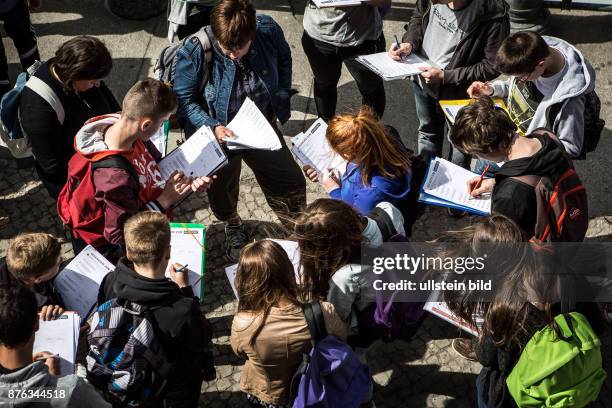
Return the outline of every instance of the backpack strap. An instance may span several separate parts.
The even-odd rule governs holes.
[[[538,185],[542,177],[534,175],[524,175],[520,176],[515,176],[509,177],[515,180],[519,181],[530,186],[534,188]]]
[[[304,312],[305,318],[311,337],[311,342],[315,345],[327,336],[327,331],[325,327],[325,323],[320,302],[318,301],[314,301],[304,305]]]
[[[109,156],[101,160],[91,163],[92,175],[95,170],[102,168],[117,168],[122,169],[128,172],[138,185],[139,183],[139,178],[133,167],[125,157],[119,154]]]
[[[374,207],[367,216],[367,217],[371,219],[376,223],[378,227],[381,232],[383,238],[383,242],[388,241],[392,236],[397,235],[397,232],[391,218],[387,212],[382,209],[378,207]]]
[[[55,111],[59,122],[63,125],[65,118],[65,112],[63,106],[60,101],[58,97],[51,87],[43,81],[37,77],[31,76],[25,85],[27,87],[43,98]]]
[[[209,33],[210,29],[210,26],[205,26],[187,38],[185,41],[187,41],[193,38],[197,38],[202,48],[204,55],[204,62],[206,71],[205,71],[204,75],[200,75],[201,79],[199,86],[200,93],[208,81],[210,74],[213,55],[212,33]]]

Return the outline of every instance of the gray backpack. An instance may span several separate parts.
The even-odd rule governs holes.
[[[172,44],[163,48],[154,66],[154,71],[157,72],[157,76],[160,81],[173,85],[176,73],[176,57],[178,49],[184,46],[190,41],[198,41],[202,47],[204,54],[205,65],[204,70],[199,76],[201,80],[199,87],[200,92],[203,89],[210,76],[210,66],[212,62],[213,53],[212,46],[212,34],[210,31],[210,25],[202,28],[197,32],[185,38],[181,41]]]

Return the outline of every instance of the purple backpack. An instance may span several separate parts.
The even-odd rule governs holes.
[[[425,315],[422,302],[395,302],[394,300],[398,292],[394,293],[388,301],[384,301],[380,291],[375,291],[376,297],[375,302],[359,313],[359,327],[381,339],[386,342],[398,339],[409,341],[419,328],[424,320]],[[398,234],[389,215],[383,209],[376,207],[368,214],[368,218],[374,220],[381,232],[384,242],[410,242],[405,236]]]
[[[332,336],[328,337],[320,303],[315,301],[304,305],[304,312],[311,338],[312,347],[309,353],[304,353],[303,360],[292,380],[290,396],[293,401],[292,408],[358,408],[368,392],[372,380],[367,366],[360,361],[349,345]]]

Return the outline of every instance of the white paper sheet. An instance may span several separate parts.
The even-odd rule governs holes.
[[[54,281],[55,286],[62,297],[67,310],[74,310],[85,320],[88,316],[96,302],[100,285],[105,276],[110,272],[114,270],[114,265],[107,260],[96,250],[91,246],[87,246],[84,250],[79,253],[57,276]]]
[[[334,7],[339,7],[359,5],[366,0],[313,0],[314,4],[319,8]]]
[[[478,175],[446,160],[436,157],[429,167],[428,173],[423,186],[423,191],[428,194],[482,213],[490,214],[491,210],[491,197],[473,199],[467,191],[467,181],[478,176]]]
[[[201,299],[201,289],[204,266],[204,256],[205,230],[203,226],[195,226],[191,224],[187,224],[179,227],[180,223],[171,223],[171,253],[169,266],[173,263],[178,263],[184,266],[188,264],[188,281],[193,290],[194,295]],[[167,271],[165,276],[170,277],[169,271]]]
[[[176,170],[181,170],[185,175],[192,176],[208,176],[227,163],[227,158],[219,144],[214,134],[208,126],[204,126],[199,129],[188,139],[164,158],[158,165],[163,179],[167,180],[171,173]]]
[[[166,154],[166,139],[164,126],[162,126],[151,138],[150,140],[155,146],[162,156],[163,158]]]
[[[263,114],[251,99],[247,97],[237,114],[227,126],[237,137],[233,139],[229,138],[225,139],[228,149],[232,150],[244,148],[268,150],[279,150],[282,146],[279,137]]]
[[[35,335],[33,354],[43,351],[47,351],[53,354],[58,354],[60,359],[60,376],[74,374],[77,348],[79,335],[80,318],[78,314],[71,312],[66,312],[57,319],[49,321],[39,320],[39,329]]]
[[[417,75],[421,73],[418,67],[431,67],[431,65],[415,54],[405,57],[403,61],[395,61],[389,56],[387,52],[383,52],[379,53],[360,56],[355,59],[386,80],[390,80],[399,79],[414,75]]]
[[[286,240],[270,239],[273,241],[278,243],[285,251],[294,267],[294,271],[296,282],[300,283],[302,281],[301,276],[300,257],[299,246],[297,242],[293,241]],[[235,285],[235,279],[237,271],[238,264],[234,264],[225,268],[226,276],[237,299],[238,295]]]
[[[293,145],[292,151],[303,164],[313,166],[321,176],[328,168],[337,169],[343,174],[346,168],[346,161],[339,155],[331,149],[325,135],[326,133],[327,125],[322,119],[318,119],[307,131],[296,136],[291,140]]]

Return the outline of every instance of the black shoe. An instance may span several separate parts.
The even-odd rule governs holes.
[[[447,210],[448,215],[454,218],[461,218],[468,214],[467,211],[457,209],[448,207]]]
[[[225,248],[226,256],[233,262],[237,262],[239,258],[240,251],[248,242],[248,235],[245,227],[242,223],[235,226],[227,224],[225,226]]]

